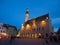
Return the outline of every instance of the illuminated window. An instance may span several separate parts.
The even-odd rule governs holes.
[[[35,36],[35,34],[32,34],[32,38],[36,37]]]
[[[32,27],[35,28],[36,28],[36,24],[34,19],[33,22]]]
[[[41,33],[39,33],[38,36],[38,38],[41,38]]]
[[[37,38],[37,34],[35,34],[35,38]]]
[[[36,28],[36,24],[34,22],[33,24],[33,28]]]
[[[28,37],[29,35],[30,34],[25,35]]]

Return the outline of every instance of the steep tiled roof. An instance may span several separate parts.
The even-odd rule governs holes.
[[[38,18],[34,18],[30,20],[28,20],[28,21],[24,23],[24,25],[32,23],[32,22],[34,19],[37,23],[37,21],[41,21],[46,19],[47,16],[49,20],[49,14],[45,14],[45,15],[37,17]]]

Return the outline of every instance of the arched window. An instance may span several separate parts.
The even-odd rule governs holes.
[[[46,33],[46,37],[48,37],[48,33]]]
[[[2,30],[1,31],[2,33]]]
[[[44,27],[42,27],[43,32],[44,31]]]
[[[0,28],[1,30],[1,26]]]
[[[39,30],[40,32],[40,28],[39,26]]]

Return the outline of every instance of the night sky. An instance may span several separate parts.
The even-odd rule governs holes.
[[[36,17],[41,16],[47,13],[49,13],[50,19],[52,23],[52,25],[54,28],[55,33],[60,26],[60,0],[0,0],[0,22],[7,24],[13,25],[17,27],[18,29],[22,26],[20,25],[24,23],[26,9],[28,6],[29,12],[29,19],[35,18]]]

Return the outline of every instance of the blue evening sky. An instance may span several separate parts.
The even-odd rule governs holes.
[[[47,13],[49,13],[50,18],[52,22],[52,26],[54,27],[54,31],[58,31],[57,30],[60,26],[60,0],[0,0],[0,22],[1,22],[12,25],[16,26],[18,29],[20,28],[22,23],[24,23],[25,15],[26,7],[30,8],[29,9],[29,19],[31,19],[35,17],[37,17],[43,15]]]

